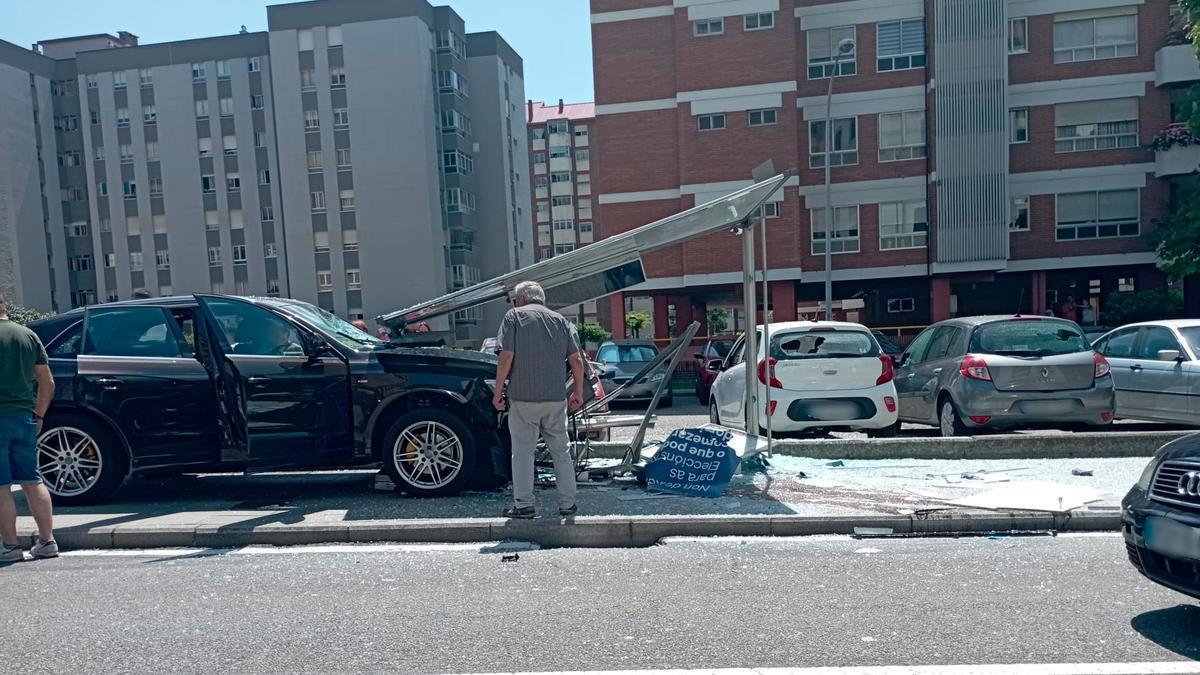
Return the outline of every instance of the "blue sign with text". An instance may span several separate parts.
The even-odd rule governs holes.
[[[733,434],[727,430],[711,428],[678,429],[669,435],[653,459],[645,468],[643,473],[648,489],[682,495],[715,498],[720,497],[727,487],[741,460],[730,444]]]

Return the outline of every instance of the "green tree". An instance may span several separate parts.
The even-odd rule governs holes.
[[[636,338],[640,338],[640,333],[641,329],[650,323],[651,319],[650,315],[644,312],[634,311],[626,313],[625,319],[626,327],[632,334]]]
[[[1173,206],[1171,213],[1159,223],[1153,238],[1157,253],[1162,262],[1161,266],[1174,281],[1191,275],[1200,274],[1200,193],[1195,189],[1180,191],[1181,195]],[[1200,0],[1179,0],[1182,22],[1182,26],[1200,58]],[[1190,89],[1191,113],[1187,123],[1193,138],[1200,138],[1200,85],[1195,85]]]
[[[19,306],[11,306],[8,311],[8,317],[15,322],[19,324],[25,325],[34,321],[48,317],[50,314],[36,310]]]
[[[711,336],[725,332],[728,328],[728,313],[725,309],[715,308],[708,310],[707,315],[708,331]]]
[[[578,334],[581,341],[585,347],[589,344],[598,344],[603,342],[611,337],[611,333],[598,324],[592,323],[582,323],[578,328]]]

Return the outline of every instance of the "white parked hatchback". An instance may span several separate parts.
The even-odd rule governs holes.
[[[896,388],[893,379],[893,361],[882,350],[869,329],[856,323],[804,321],[770,324],[770,350],[761,344],[762,328],[758,328],[759,356],[747,365],[744,335],[738,339],[719,368],[721,372],[713,384],[710,405],[710,418],[713,423],[745,430],[745,393],[747,376],[758,378],[759,424],[765,430],[766,415],[770,415],[772,432],[790,433],[816,429],[864,430],[873,437],[894,437],[899,429]]]

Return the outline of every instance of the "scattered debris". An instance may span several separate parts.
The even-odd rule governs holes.
[[[826,466],[836,468],[845,466],[845,462],[841,460],[835,460],[826,464]]]
[[[893,534],[893,528],[879,527],[856,527],[854,529],[854,534],[856,537],[867,536],[887,536]]]
[[[639,493],[620,495],[616,498],[620,501],[639,501],[657,499],[671,498],[675,496],[673,495],[662,493],[654,493],[649,492],[645,493]]]
[[[515,553],[507,554],[503,555],[501,561],[505,563],[510,562],[515,562],[519,560],[519,554]]]
[[[1094,476],[1094,471],[1089,469],[1076,469],[1072,470],[1072,476],[1089,477]]]
[[[944,500],[947,504],[989,510],[1000,510],[1004,509],[1061,513],[1081,508],[1087,504],[1103,499],[1107,493],[1092,488],[1036,481],[1010,483],[983,493],[951,500]]]
[[[883,552],[879,549],[871,548],[862,548],[855,551],[855,553],[862,554],[873,554]]]

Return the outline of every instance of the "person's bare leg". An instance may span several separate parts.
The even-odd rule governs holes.
[[[0,487],[0,542],[9,545],[16,545],[18,542],[16,524],[16,507],[11,491],[11,486]]]
[[[46,542],[53,541],[53,512],[51,496],[43,483],[34,484],[21,486],[30,510],[38,529],[38,533],[42,540]]]

